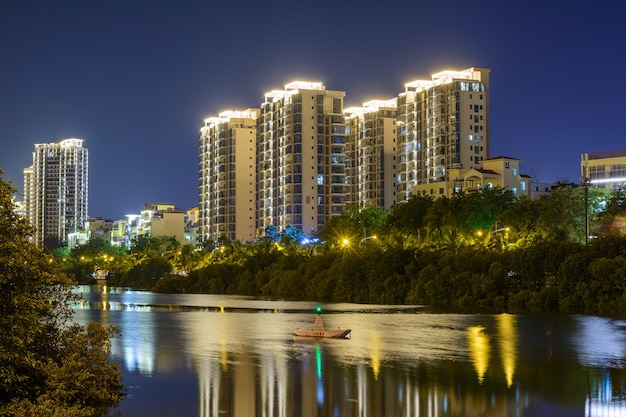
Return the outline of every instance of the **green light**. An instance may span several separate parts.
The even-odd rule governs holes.
[[[322,312],[322,308],[321,306],[317,306],[316,309],[316,311],[318,314]]]
[[[316,358],[317,372],[318,380],[322,380],[322,355],[321,348],[319,344],[316,344]]]

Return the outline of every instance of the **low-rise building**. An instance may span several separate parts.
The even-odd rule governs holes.
[[[112,220],[105,219],[99,216],[88,219],[85,225],[85,228],[88,232],[91,239],[95,237],[100,238],[111,241],[111,232],[113,229],[114,221]]]
[[[199,207],[195,207],[188,210],[185,214],[185,239],[191,244],[196,245],[200,244],[200,212]]]
[[[591,186],[602,187],[614,192],[622,190],[626,190],[626,150],[619,150],[615,151],[592,153],[583,153],[581,156],[581,184],[588,182]]]
[[[142,209],[138,229],[138,234],[148,234],[154,237],[171,237],[184,244],[190,243],[185,238],[185,232],[184,234],[185,224],[184,213],[176,208],[172,203],[146,203]]]
[[[510,190],[518,197],[530,197],[530,189],[529,185],[532,179],[529,175],[521,174],[519,168],[521,160],[505,156],[498,156],[481,161],[482,167],[465,169],[463,168],[453,168],[448,171],[449,181],[436,182],[417,185],[413,187],[413,194],[430,195],[437,197],[445,196],[449,197],[456,193],[463,191],[474,191],[486,188],[495,188],[497,187]]]

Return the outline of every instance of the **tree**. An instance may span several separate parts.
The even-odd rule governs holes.
[[[387,236],[398,236],[401,241],[407,240],[417,242],[415,246],[421,247],[421,235],[425,233],[426,220],[425,219],[428,212],[433,203],[434,198],[431,196],[426,196],[419,194],[411,197],[408,201],[393,205],[389,210],[386,220],[387,232]]]
[[[619,190],[611,195],[606,204],[605,210],[599,216],[595,226],[598,234],[607,236],[611,235],[620,236],[626,234],[626,194],[623,190]]]
[[[72,298],[70,279],[56,269],[54,258],[36,247],[31,243],[32,229],[25,219],[16,212],[12,197],[16,190],[0,177],[0,416],[47,415],[90,416],[117,404],[123,397],[123,385],[118,365],[109,361],[108,353],[109,341],[114,329],[93,323],[85,327],[72,324],[69,302]]]

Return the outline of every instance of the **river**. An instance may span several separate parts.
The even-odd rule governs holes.
[[[92,320],[118,327],[122,334],[113,339],[112,357],[120,363],[129,395],[110,415],[119,412],[123,417],[160,416],[309,417],[488,416],[626,416],[626,320],[575,315],[443,314],[418,306],[395,306],[278,301],[219,295],[172,295],[97,286],[81,286],[76,290],[84,295],[84,301],[75,306],[75,319],[82,324]],[[351,338],[345,340],[300,338],[291,334],[294,328],[312,326],[317,305],[322,306],[325,328],[351,328]]]

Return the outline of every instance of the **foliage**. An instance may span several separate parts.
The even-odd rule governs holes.
[[[70,325],[71,313],[68,302],[73,299],[70,286],[72,282],[68,277],[55,269],[53,258],[35,247],[29,240],[32,231],[26,220],[16,213],[12,198],[15,189],[7,182],[0,180],[0,317],[0,414],[10,416],[37,415],[52,415],[89,416],[119,403],[123,396],[121,375],[116,364],[109,362],[108,345],[113,329],[93,323],[85,327]]]
[[[509,190],[490,188],[438,198],[419,195],[385,210],[372,206],[349,206],[341,215],[331,219],[319,233],[322,244],[303,246],[299,244],[303,233],[290,226],[280,233],[274,226],[267,227],[265,238],[246,244],[221,237],[201,248],[180,245],[171,239],[148,236],[137,237],[131,250],[113,248],[96,241],[67,253],[56,251],[55,256],[64,269],[78,278],[91,276],[95,268],[105,266],[110,273],[109,283],[162,292],[245,294],[259,296],[391,304],[419,304],[474,311],[555,311],[623,314],[626,310],[626,298],[617,282],[626,248],[623,228],[615,227],[624,215],[624,197],[620,194],[608,195],[605,190],[566,186],[535,200],[517,197]],[[591,240],[585,245],[585,226],[588,214]]]

